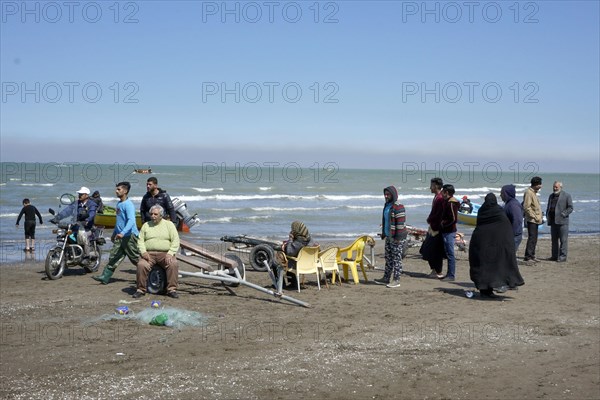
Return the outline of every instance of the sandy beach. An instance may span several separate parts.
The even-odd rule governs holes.
[[[526,284],[517,291],[509,291],[494,300],[464,297],[465,290],[473,286],[469,279],[467,253],[457,253],[457,282],[443,282],[426,278],[428,264],[418,257],[418,248],[411,248],[405,260],[401,288],[390,289],[370,283],[317,288],[315,278],[309,276],[301,293],[285,291],[290,295],[312,305],[305,309],[242,286],[228,291],[222,285],[195,278],[181,278],[179,300],[150,294],[132,303],[136,270],[127,260],[119,267],[111,284],[102,286],[78,269],[69,270],[60,281],[46,280],[42,254],[27,262],[0,266],[1,364],[0,397],[11,399],[37,398],[72,399],[92,398],[263,399],[384,399],[395,398],[418,399],[595,399],[600,398],[600,236],[571,237],[568,263],[544,261],[534,266],[519,265]],[[151,300],[160,300],[163,305],[198,312],[205,316],[205,326],[179,329],[147,325],[133,319],[112,318],[115,308],[126,303],[134,314],[149,308]],[[268,274],[248,269],[247,280],[268,287]],[[539,239],[537,255],[542,259],[550,256],[550,241],[546,238]],[[383,248],[380,240],[376,247],[376,267],[383,267]],[[382,275],[380,269],[368,270],[369,281]],[[182,270],[194,270],[179,264]]]

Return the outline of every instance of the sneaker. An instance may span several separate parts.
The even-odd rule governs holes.
[[[555,260],[560,263],[565,262],[568,260],[565,258],[558,258],[558,260]]]
[[[131,296],[136,299],[141,297],[145,295],[145,293],[140,291],[137,291]]]
[[[176,291],[172,291],[168,293],[167,296],[175,299],[179,298],[179,296],[177,292]]]
[[[379,285],[388,285],[389,283],[389,281],[387,281],[382,278],[383,279],[374,279],[374,283],[378,284]]]
[[[455,281],[455,277],[447,276],[444,277],[440,280],[445,281]]]
[[[398,279],[399,280],[394,280],[386,285],[387,288],[393,288],[400,287],[400,280]]]

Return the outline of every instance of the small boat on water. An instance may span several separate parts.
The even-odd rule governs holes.
[[[138,174],[148,174],[152,173],[152,169],[150,168],[146,168],[148,169],[135,169],[134,172]]]
[[[477,215],[478,211],[481,206],[481,205],[473,203],[472,202],[473,209],[471,213],[467,213],[459,211],[458,212],[458,222],[464,224],[474,226],[476,226],[477,219]]]

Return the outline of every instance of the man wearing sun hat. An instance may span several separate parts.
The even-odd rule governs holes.
[[[79,229],[77,231],[77,241],[83,248],[85,257],[89,257],[89,244],[88,239],[89,233],[94,224],[94,219],[96,214],[97,204],[89,198],[90,189],[84,186],[83,186],[76,192],[78,195],[78,200],[65,208],[54,218],[50,222],[57,222],[70,216],[72,219],[72,223],[79,225]]]

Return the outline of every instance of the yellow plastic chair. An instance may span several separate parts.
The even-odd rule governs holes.
[[[328,287],[326,273],[328,271],[332,272],[332,276],[331,280],[332,284],[335,284],[336,276],[336,272],[338,276],[340,275],[339,266],[337,262],[337,255],[339,248],[335,247],[332,247],[320,252],[319,253],[319,267],[323,273],[325,281],[326,287]],[[341,278],[340,281],[341,284]]]
[[[359,283],[357,268],[358,264],[362,271],[366,283],[368,280],[364,266],[363,256],[364,250],[366,244],[373,245],[375,244],[374,239],[371,237],[366,235],[358,238],[349,246],[338,250],[336,259],[337,263],[343,267],[344,279],[348,282],[348,267],[351,271],[355,285]]]
[[[296,276],[298,287],[298,292],[300,292],[300,275],[316,274],[318,287],[320,291],[319,257],[319,246],[306,246],[301,249],[297,257],[286,256],[288,260],[294,260],[296,263],[296,267],[292,270]]]

